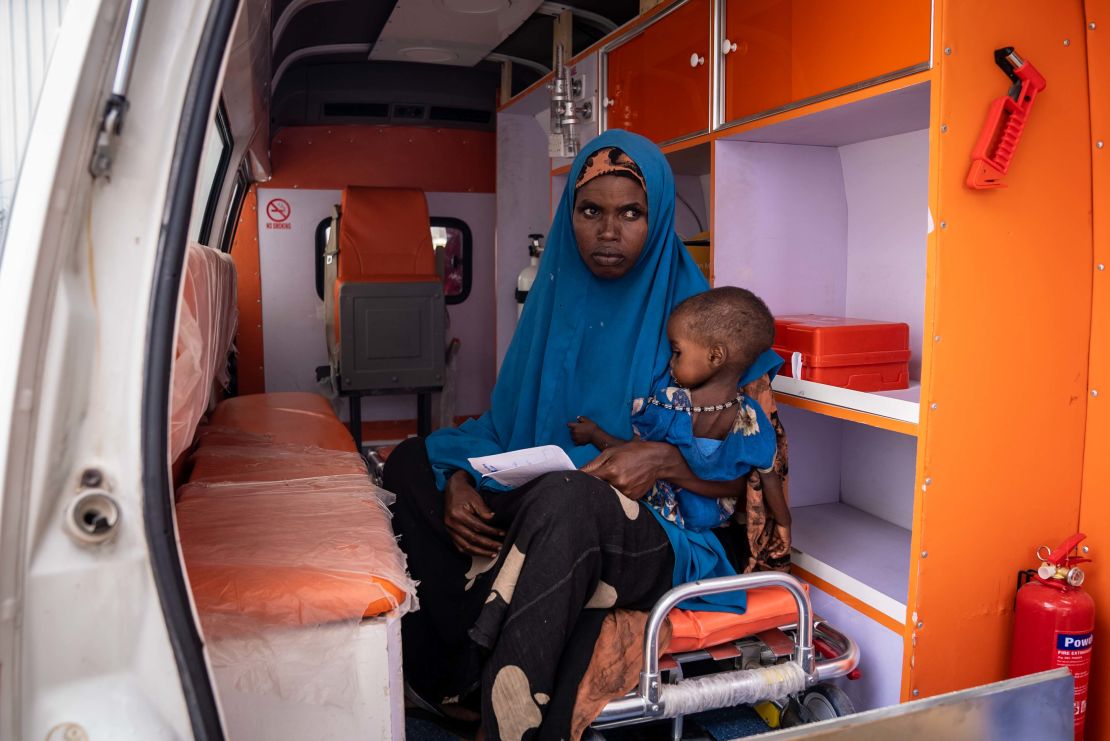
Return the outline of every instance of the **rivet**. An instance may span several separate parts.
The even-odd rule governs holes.
[[[947,133],[948,129],[948,128],[947,124],[942,124],[940,128],[942,134],[943,133]]]
[[[939,335],[934,335],[933,340],[935,342],[940,342],[941,340],[941,336]]]
[[[938,408],[938,404],[937,403],[932,403],[930,406],[931,411],[932,410],[936,410]]]
[[[943,220],[940,224],[941,229],[946,229],[947,227],[947,223],[944,221]]]
[[[925,485],[931,485],[932,482],[931,478],[927,477],[924,481]]]
[[[1082,546],[1082,552],[1086,554],[1087,553],[1089,553],[1090,549],[1091,548],[1087,545],[1083,545],[1085,546]]]
[[[945,47],[944,51],[945,55],[951,55],[952,51],[951,47]]]
[[[1104,147],[1104,141],[1102,140],[1097,140],[1096,143],[1096,148],[1101,149]]]
[[[921,558],[927,558],[928,554],[928,551],[926,550],[922,550],[920,556],[921,554]]]
[[[1092,389],[1089,394],[1093,397],[1097,397],[1099,393],[1097,389]]]
[[[912,695],[916,697],[917,695],[918,697],[920,693],[919,689],[916,688],[912,690]]]
[[[1105,266],[1103,263],[1099,263],[1096,268],[1100,271],[1104,271],[1105,270]]]
[[[1070,40],[1068,39],[1064,39],[1063,44],[1066,47],[1070,46]]]
[[[1096,29],[1096,23],[1092,21],[1088,24],[1088,28],[1092,31]]]
[[[916,623],[916,628],[918,629],[922,629],[924,624],[922,623],[924,622],[920,622]]]

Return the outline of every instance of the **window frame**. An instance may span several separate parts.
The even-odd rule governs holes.
[[[241,214],[243,204],[250,187],[250,183],[246,165],[244,161],[237,170],[228,210],[225,216],[219,246],[221,252],[230,253],[233,246],[237,223]]]
[[[215,121],[216,129],[222,147],[220,156],[212,182],[210,186],[198,234],[198,240],[201,244],[209,245],[219,199],[231,159],[234,147],[234,143],[224,102],[221,96],[216,112]]]
[[[461,293],[450,297],[444,293],[445,304],[449,306],[461,304],[468,298],[471,292],[473,280],[472,272],[473,260],[473,236],[469,226],[462,218],[433,216],[429,220],[429,228],[436,227],[459,230],[463,241],[462,250],[463,272]],[[324,271],[324,253],[327,245],[326,230],[333,219],[329,216],[321,220],[314,229],[315,290],[319,299],[323,301],[325,288]]]
[[[472,287],[472,263],[473,237],[469,226],[464,220],[454,217],[446,217],[432,216],[430,220],[430,227],[437,227],[457,230],[461,232],[463,240],[462,251],[463,270],[462,277],[462,288],[459,294],[450,297],[444,292],[445,304],[449,306],[461,304],[469,297]]]

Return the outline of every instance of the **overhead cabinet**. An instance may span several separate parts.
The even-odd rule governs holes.
[[[666,142],[707,131],[709,126],[710,67],[712,63],[710,51],[710,0],[686,0],[632,36],[620,40],[603,52],[605,83],[605,128],[621,128],[638,133],[658,143]]]
[[[932,0],[722,0],[724,37],[720,42],[724,98],[723,122],[742,121],[795,104],[929,68]]]

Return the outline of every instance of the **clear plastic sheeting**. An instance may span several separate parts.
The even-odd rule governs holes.
[[[338,451],[316,447],[257,441],[258,435],[231,432],[207,434],[208,428],[202,428],[202,442],[190,458],[194,466],[189,483],[177,492],[179,500],[195,483],[266,482],[287,482],[295,480],[319,478],[323,471],[330,477],[345,475],[366,476],[366,464],[358,453]],[[234,436],[241,435],[252,441],[250,445],[234,444]]]
[[[361,473],[256,481],[192,481],[180,489],[177,513],[180,540],[191,588],[213,664],[232,676],[240,691],[274,693],[290,701],[351,707],[358,691],[353,647],[361,619],[392,611],[396,617],[415,607],[415,584],[407,577],[404,556],[396,544],[387,507],[393,496],[370,482],[363,466]],[[355,454],[316,450],[284,451],[281,446],[241,449],[262,467],[284,455],[302,456],[303,466],[330,471],[352,465]],[[200,448],[202,457],[237,456],[234,448]]]
[[[191,241],[187,248],[179,304],[175,355],[173,370],[169,441],[170,460],[174,461],[188,448],[200,419],[208,410],[215,384],[225,387],[229,380],[227,362],[237,321],[235,268],[229,256]]]
[[[805,689],[807,685],[806,674],[797,663],[791,661],[775,665],[747,670],[741,670],[685,680],[673,685],[661,686],[663,712],[662,717],[674,717],[708,710],[780,699]]]

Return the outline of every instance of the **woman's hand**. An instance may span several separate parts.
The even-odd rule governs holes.
[[[461,553],[480,556],[495,557],[500,547],[504,532],[486,523],[493,517],[493,513],[485,504],[475,488],[469,475],[461,470],[455,472],[448,480],[444,491],[445,500],[444,523],[455,546]]]
[[[608,482],[628,498],[638,500],[648,493],[658,479],[669,479],[668,472],[673,470],[677,460],[685,468],[685,463],[677,449],[666,443],[635,440],[606,449],[596,458],[583,467],[582,471]]]

